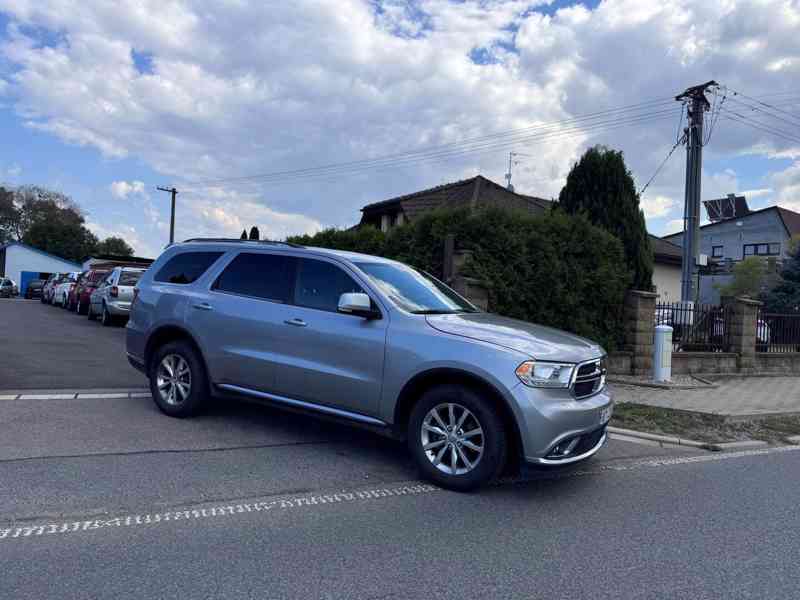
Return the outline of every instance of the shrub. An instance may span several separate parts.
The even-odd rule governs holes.
[[[488,209],[473,213],[463,210],[432,211],[417,218],[414,222],[392,229],[387,235],[370,226],[355,230],[327,230],[312,236],[290,238],[291,242],[375,254],[402,261],[437,275],[442,276],[444,239],[449,234],[454,234],[458,248],[472,251],[472,256],[461,272],[486,281],[489,289],[489,307],[492,312],[567,330],[600,342],[610,349],[618,348],[622,338],[622,314],[624,295],[631,281],[631,273],[627,270],[622,243],[611,234],[593,225],[583,216],[554,211],[538,216],[500,209]]]

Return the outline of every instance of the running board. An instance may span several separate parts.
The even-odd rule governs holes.
[[[387,423],[378,419],[357,413],[304,401],[289,398],[246,388],[231,384],[217,384],[216,387],[229,391],[275,402],[294,407],[301,408],[348,419],[375,426],[386,427]]]

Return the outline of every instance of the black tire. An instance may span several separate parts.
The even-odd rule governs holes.
[[[149,374],[151,394],[158,408],[166,415],[178,418],[184,418],[193,416],[201,412],[207,403],[209,395],[209,389],[207,377],[203,362],[196,349],[187,341],[174,341],[161,346],[154,354],[150,363]],[[170,403],[163,397],[158,385],[159,370],[166,357],[178,357],[183,360],[188,367],[190,373],[188,394],[176,403]]]
[[[507,436],[504,425],[492,398],[485,397],[481,392],[466,386],[449,384],[435,387],[428,390],[422,395],[413,408],[410,416],[408,428],[408,443],[410,451],[424,477],[445,488],[460,491],[468,491],[486,484],[500,475],[506,463],[507,449]],[[478,440],[482,441],[482,452],[479,456],[473,451],[459,445],[457,450],[454,446],[459,442],[446,442],[445,454],[455,450],[461,456],[460,452],[464,451],[464,456],[473,461],[474,467],[464,473],[458,474],[446,473],[435,466],[423,447],[423,424],[429,414],[434,408],[450,404],[455,405],[455,415],[457,420],[465,408],[471,413],[464,426],[475,432],[475,427],[466,425],[466,423],[477,423],[483,432],[470,440],[476,445]],[[465,469],[467,464],[457,457],[455,470],[458,471],[459,460]],[[445,438],[440,436],[436,441],[440,441]]]
[[[109,327],[114,324],[114,320],[113,316],[109,313],[105,304],[102,305],[101,320],[101,324],[104,326]]]

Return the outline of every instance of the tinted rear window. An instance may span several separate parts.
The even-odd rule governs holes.
[[[166,282],[180,284],[190,284],[197,280],[222,254],[221,252],[185,252],[177,255],[173,257],[159,270],[154,279],[159,282]]]
[[[241,253],[225,269],[214,284],[214,289],[222,291],[285,303],[289,301],[293,285],[295,258],[278,255],[250,253]]]
[[[141,272],[127,272],[123,271],[120,275],[118,285],[125,286],[133,286],[137,283],[140,278],[142,274]]]

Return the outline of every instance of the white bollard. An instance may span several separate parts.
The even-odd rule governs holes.
[[[673,328],[667,325],[657,325],[655,329],[654,351],[653,358],[653,380],[657,382],[669,382],[671,378],[672,337],[673,332]]]

